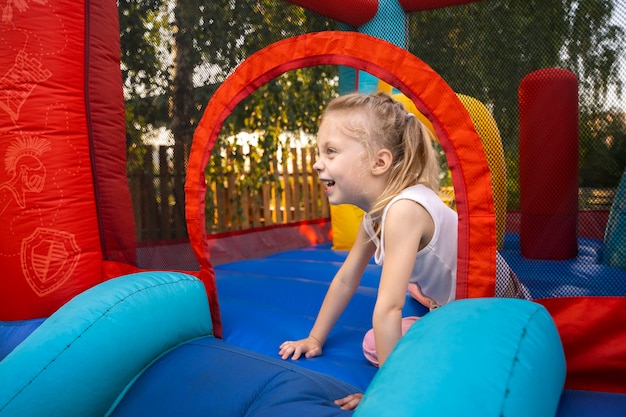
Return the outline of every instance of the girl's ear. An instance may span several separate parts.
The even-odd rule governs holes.
[[[391,152],[387,149],[381,149],[374,155],[374,164],[372,168],[372,175],[381,175],[385,173],[390,169],[392,162],[393,158]]]

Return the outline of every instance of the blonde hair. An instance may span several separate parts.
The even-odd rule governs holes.
[[[384,92],[373,95],[358,93],[352,93],[337,97],[329,103],[322,117],[335,112],[346,112],[342,125],[345,135],[362,142],[371,155],[382,149],[388,149],[392,155],[392,163],[389,180],[385,189],[372,206],[368,214],[374,223],[378,235],[380,227],[378,220],[387,203],[407,187],[421,183],[437,192],[439,185],[439,166],[433,147],[430,133],[423,123],[405,109],[403,105]]]

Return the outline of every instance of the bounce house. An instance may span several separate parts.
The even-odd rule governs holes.
[[[119,26],[115,1],[58,1],[6,2],[0,32],[5,52],[0,58],[2,81],[0,149],[3,155],[0,262],[0,416],[307,416],[415,416],[435,413],[448,416],[619,416],[626,410],[626,220],[626,179],[622,178],[602,237],[581,236],[577,228],[577,112],[576,79],[566,70],[550,68],[530,74],[520,83],[520,217],[506,219],[501,189],[493,179],[504,174],[498,128],[483,103],[454,91],[431,67],[405,49],[404,28],[378,33],[381,21],[404,21],[406,14],[439,7],[452,7],[473,0],[362,0],[350,2],[290,0],[295,4],[358,29],[304,34],[279,41],[246,58],[224,81],[208,103],[194,135],[185,182],[187,230],[198,268],[191,271],[142,269],[137,266],[133,215],[125,168],[125,120],[119,57]],[[206,229],[205,204],[205,170],[222,125],[237,104],[261,86],[285,72],[317,65],[342,66],[340,91],[387,89],[428,125],[445,152],[454,188],[454,205],[459,217],[457,300],[430,312],[407,297],[404,314],[424,317],[410,328],[380,370],[369,364],[360,351],[363,335],[370,328],[380,267],[368,265],[356,295],[328,339],[322,356],[294,362],[277,357],[279,343],[307,335],[330,281],[344,258],[357,212],[333,211],[334,237],[347,236],[336,248],[329,242],[213,266]],[[496,298],[496,254],[500,252],[531,293],[532,300]],[[361,391],[365,396],[354,412],[341,410],[332,400]],[[510,222],[517,222],[516,234],[504,230]],[[564,165],[573,169],[563,172],[554,169]],[[593,263],[591,271],[579,265]]]

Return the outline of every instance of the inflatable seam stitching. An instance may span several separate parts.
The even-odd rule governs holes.
[[[262,362],[269,363],[273,365],[279,366],[283,369],[273,377],[269,379],[267,383],[264,384],[262,388],[258,390],[259,394],[255,396],[255,399],[249,404],[253,404],[260,396],[264,388],[278,377],[287,373],[295,373],[313,382],[321,388],[325,392],[329,399],[332,399],[329,391],[325,385],[314,379],[309,376],[305,368],[300,369],[300,367],[296,365],[291,365],[286,363],[278,362],[273,358],[269,357],[265,357],[265,355],[238,350],[237,353]],[[213,349],[225,350],[230,351],[230,350],[220,346],[215,345],[211,345],[210,348]],[[223,342],[227,345],[229,343]],[[208,345],[201,345],[206,347]]]
[[[301,376],[301,377],[305,377],[308,381],[313,382],[320,388],[324,391],[327,397],[330,398],[330,394],[326,387],[308,376],[305,373],[299,372],[295,369],[290,367],[285,367],[282,371],[278,372],[272,377],[267,380],[262,386],[258,387],[254,396],[246,407],[246,415],[250,412],[250,408],[255,404],[259,402],[259,399],[263,397],[267,391],[267,387],[271,384],[278,379],[283,377],[286,373],[295,373]]]
[[[155,356],[152,360],[148,361],[130,380],[121,390],[118,395],[104,415],[104,417],[109,417],[117,408],[133,386],[142,375],[153,365],[159,360],[169,353],[182,346],[193,342],[193,341],[207,337],[213,337],[210,333],[205,335],[198,336],[184,340],[168,349],[167,349],[160,354]]]
[[[506,415],[504,411],[510,392],[511,382],[516,368],[519,363],[519,355],[521,351],[521,348],[525,340],[528,335],[527,331],[530,324],[534,319],[537,314],[541,312],[541,308],[537,307],[529,316],[524,327],[522,328],[522,332],[519,339],[516,350],[512,359],[512,363],[509,369],[509,374],[504,388],[504,392],[500,411],[499,415],[502,416]]]

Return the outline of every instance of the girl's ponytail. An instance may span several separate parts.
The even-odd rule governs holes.
[[[405,161],[405,172],[414,172],[416,183],[423,184],[438,192],[439,184],[439,165],[432,144],[432,137],[431,133],[428,129],[414,114],[407,112],[405,130],[403,136],[403,141],[405,149],[405,155],[414,155],[414,160],[408,157]]]

